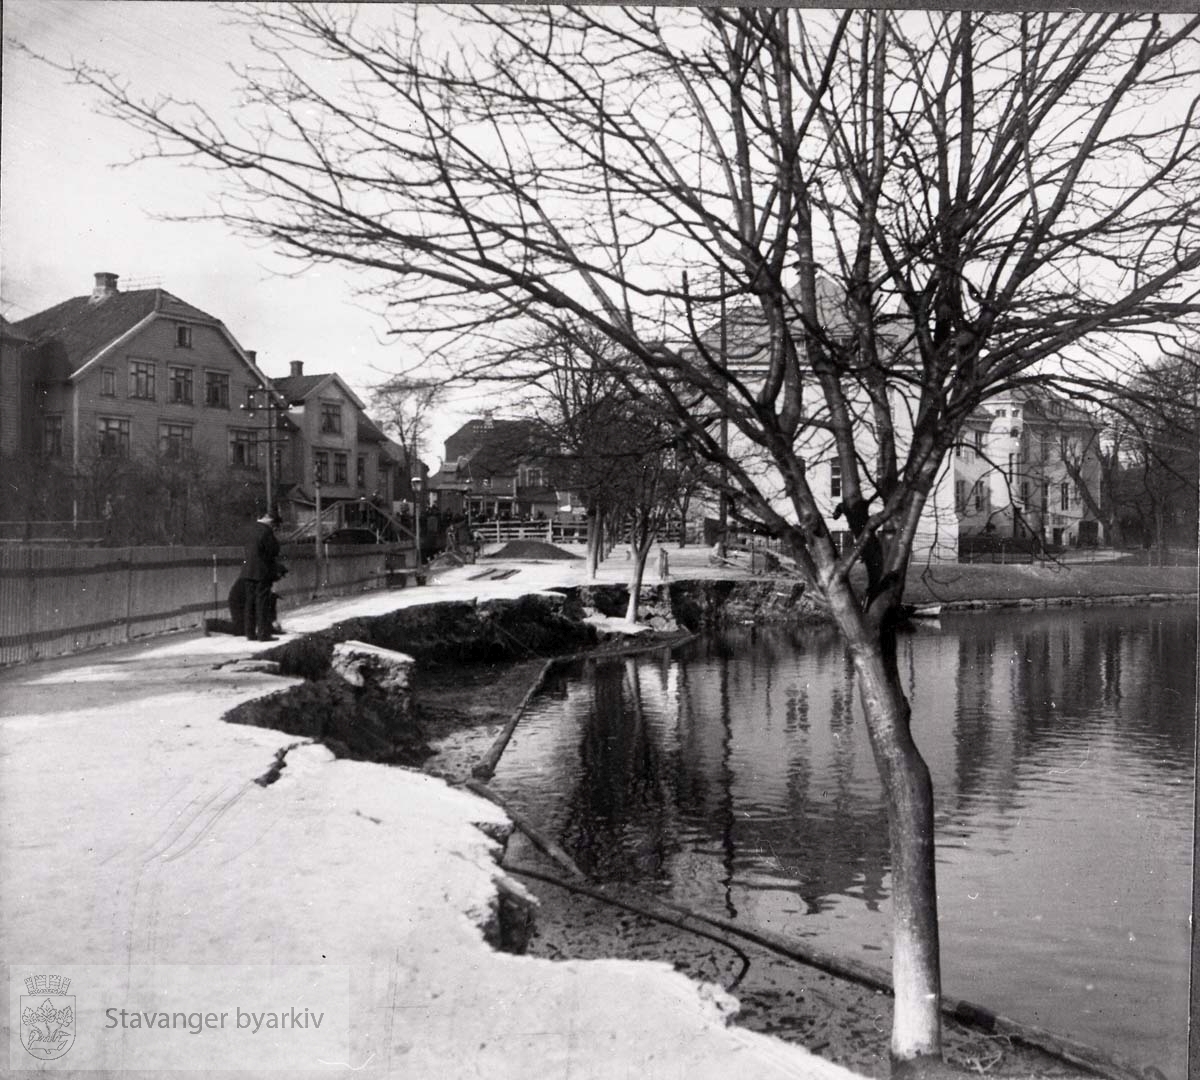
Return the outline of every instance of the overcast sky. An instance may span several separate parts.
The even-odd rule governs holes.
[[[137,91],[232,102],[233,80],[226,67],[252,56],[244,31],[208,4],[183,0],[3,0],[3,104],[0,187],[0,312],[14,322],[69,298],[90,292],[95,271],[119,273],[121,288],[160,286],[222,320],[244,348],[257,349],[259,365],[270,376],[286,375],[290,361],[302,360],[307,372],[337,371],[363,398],[371,384],[416,360],[406,342],[386,342],[380,321],[355,301],[349,279],[336,269],[320,269],[301,276],[280,276],[287,267],[269,251],[233,236],[216,223],[164,223],[154,215],[203,211],[218,182],[197,169],[157,162],[122,168],[146,138],[116,121],[97,115],[95,95],[22,51],[20,45],[60,63],[79,61],[123,75]],[[435,424],[427,463],[435,467],[445,438],[472,414],[469,400]]]

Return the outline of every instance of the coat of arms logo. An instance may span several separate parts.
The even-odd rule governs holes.
[[[66,1054],[73,1044],[75,1037],[75,996],[68,994],[70,979],[55,975],[35,975],[25,979],[27,994],[21,995],[19,1004],[22,1029],[22,1044],[31,1055],[41,1060],[53,1060]]]

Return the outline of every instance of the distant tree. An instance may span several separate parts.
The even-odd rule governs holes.
[[[1108,495],[1113,489],[1120,467],[1119,453],[1116,442],[1111,441],[1105,446],[1103,426],[1098,425],[1077,443],[1071,442],[1061,448],[1060,457],[1066,472],[1080,494],[1081,500],[1093,518],[1103,525],[1103,543],[1108,547],[1118,542],[1119,526],[1112,501]],[[1098,487],[1089,483],[1087,464],[1089,458],[1096,462],[1099,481]]]
[[[1195,546],[1200,488],[1200,419],[1196,410],[1200,383],[1200,354],[1188,348],[1160,357],[1133,374],[1113,403],[1116,432],[1113,451],[1119,470],[1113,485],[1113,512],[1135,527],[1145,547],[1154,548],[1163,562],[1172,543]]]
[[[411,475],[422,455],[428,452],[427,440],[431,423],[445,395],[446,387],[445,380],[419,377],[409,374],[393,376],[372,387],[370,395],[371,410],[384,432],[393,435],[405,453],[407,466]]]
[[[941,1055],[933,785],[914,740],[895,640],[917,530],[963,423],[992,396],[1031,383],[1074,395],[1106,393],[1129,335],[1183,332],[1200,312],[1195,273],[1200,264],[1200,84],[1197,16],[1062,11],[1033,14],[786,9],[487,7],[446,9],[245,5],[262,58],[245,74],[246,106],[226,124],[214,112],[135,95],[124,81],[77,66],[77,77],[103,94],[115,113],[154,137],[149,153],[213,166],[231,187],[213,215],[306,264],[338,263],[351,269],[464,377],[528,382],[531,361],[495,347],[535,319],[577,325],[606,338],[623,359],[613,370],[632,394],[651,384],[680,435],[724,476],[743,513],[782,541],[827,606],[850,652],[889,814],[895,1003],[891,1050],[899,1062]],[[726,310],[753,313],[739,357],[717,345]],[[841,473],[836,519],[822,501],[816,479],[835,462]],[[722,414],[736,437],[724,449],[714,427]]]
[[[668,526],[677,511],[680,492],[688,482],[688,475],[682,467],[676,450],[677,435],[667,413],[651,400],[641,399],[622,418],[614,431],[625,448],[614,463],[613,478],[615,517],[627,530],[631,549],[631,569],[626,619],[631,622],[637,621],[639,599],[647,561],[654,544],[664,538]]]

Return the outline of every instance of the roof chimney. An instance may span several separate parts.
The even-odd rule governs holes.
[[[94,285],[91,297],[91,302],[99,302],[118,292],[117,285],[118,275],[110,272],[95,272],[94,277]]]
[[[257,356],[256,350],[246,349],[244,351],[248,360],[252,365],[256,364]]]
[[[297,378],[303,376],[303,361],[294,360],[290,362],[290,376]]]

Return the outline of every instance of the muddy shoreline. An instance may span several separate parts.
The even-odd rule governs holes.
[[[588,614],[623,615],[627,592],[620,586],[561,590],[509,600],[422,605],[387,615],[350,620],[263,653],[283,674],[304,676],[306,682],[241,707],[226,718],[318,739],[340,755],[415,767],[462,785],[546,670],[548,659],[664,649],[723,621],[800,624],[825,621],[795,581],[679,581],[643,593],[661,629],[636,636],[602,635],[582,619]],[[517,831],[508,842],[502,864],[538,899],[538,912],[522,944],[530,955],[552,958],[624,958],[668,961],[692,978],[726,986],[743,1004],[736,1023],[797,1043],[868,1076],[888,1077],[891,998],[884,992],[781,957],[746,941],[719,941],[625,910],[607,898],[584,895],[545,879],[562,873]],[[328,675],[333,645],[344,640],[362,641],[414,655],[411,713],[404,719],[357,707],[354,691]],[[946,1074],[1076,1078],[1097,1074],[1004,1036],[946,1019]]]

